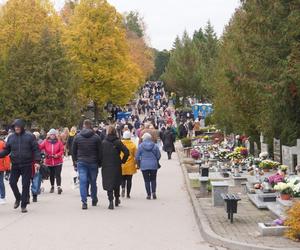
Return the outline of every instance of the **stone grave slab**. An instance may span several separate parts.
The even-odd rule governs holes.
[[[223,181],[213,181],[211,182],[212,188],[212,202],[213,206],[222,206],[224,205],[224,201],[222,197],[221,198],[221,194],[225,194],[228,193],[228,189],[229,185],[227,182]]]

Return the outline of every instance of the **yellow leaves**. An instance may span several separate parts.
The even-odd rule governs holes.
[[[18,45],[22,40],[27,39],[28,41],[37,42],[40,40],[43,31],[47,28],[49,32],[56,32],[61,29],[59,27],[61,22],[58,16],[52,7],[48,0],[9,0],[2,8],[0,22],[0,52],[2,55],[6,53],[9,48],[15,45]]]
[[[141,79],[141,73],[137,65],[132,62],[126,38],[126,34],[120,14],[116,12],[115,8],[108,4],[107,1],[95,0],[82,0],[79,5],[75,8],[74,15],[70,17],[69,24],[66,28],[64,36],[65,43],[68,48],[70,58],[76,62],[83,82],[81,86],[80,93],[101,106],[110,101],[117,104],[126,104],[135,91]]]
[[[289,211],[287,212],[288,216],[287,220],[285,221],[285,225],[289,227],[286,233],[286,236],[294,240],[300,240],[300,202],[298,201],[297,203],[296,201]]]

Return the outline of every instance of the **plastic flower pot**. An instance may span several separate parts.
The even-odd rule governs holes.
[[[280,194],[280,198],[283,200],[290,200],[291,199],[291,195],[289,194]]]

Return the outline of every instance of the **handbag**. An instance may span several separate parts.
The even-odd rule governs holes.
[[[48,180],[50,176],[50,171],[48,167],[42,164],[40,167],[39,172],[40,173],[43,180]]]

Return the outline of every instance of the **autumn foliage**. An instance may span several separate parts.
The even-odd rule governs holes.
[[[285,225],[289,227],[286,233],[286,236],[291,239],[300,241],[300,202],[298,201],[289,209],[287,213],[288,215]]]

